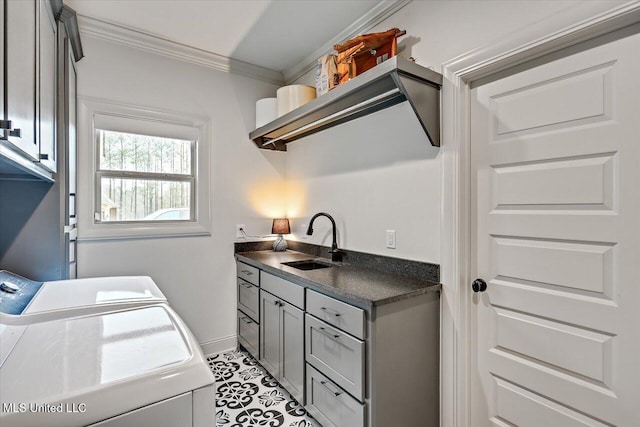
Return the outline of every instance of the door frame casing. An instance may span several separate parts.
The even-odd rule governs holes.
[[[443,143],[441,149],[442,162],[441,251],[441,280],[443,287],[441,303],[441,343],[440,368],[441,376],[440,393],[441,397],[440,426],[445,427],[470,427],[471,415],[470,395],[471,383],[472,338],[470,333],[471,311],[469,282],[472,278],[471,215],[471,174],[470,153],[471,143],[470,120],[470,93],[471,83],[512,67],[602,35],[640,22],[640,1],[632,1],[613,7],[596,2],[586,2],[539,24],[525,28],[501,42],[482,49],[475,50],[451,60],[443,64],[444,83],[442,93],[442,133]]]

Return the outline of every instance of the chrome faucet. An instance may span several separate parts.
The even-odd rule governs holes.
[[[321,212],[314,215],[310,220],[308,228],[306,232],[307,235],[312,235],[313,231],[312,227],[314,222],[317,217],[321,216],[325,216],[331,221],[332,225],[332,245],[330,250],[332,261],[337,262],[342,262],[342,251],[338,250],[337,241],[336,224],[332,216],[323,212]]]

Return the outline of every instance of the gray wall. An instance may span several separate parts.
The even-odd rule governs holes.
[[[30,181],[0,180],[0,268],[10,270],[18,274],[37,280],[54,280],[62,278],[62,261],[64,254],[64,236],[61,231],[61,225],[59,183],[52,184],[41,181]]]

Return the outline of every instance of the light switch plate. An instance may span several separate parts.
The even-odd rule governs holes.
[[[396,234],[395,230],[386,230],[386,247],[391,249],[395,249],[396,247]]]

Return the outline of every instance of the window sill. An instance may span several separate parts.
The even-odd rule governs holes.
[[[138,223],[134,224],[95,223],[89,227],[81,228],[77,241],[114,240],[124,240],[154,238],[172,238],[179,237],[208,236],[212,235],[210,229],[196,222],[192,222],[187,224],[142,224]]]

